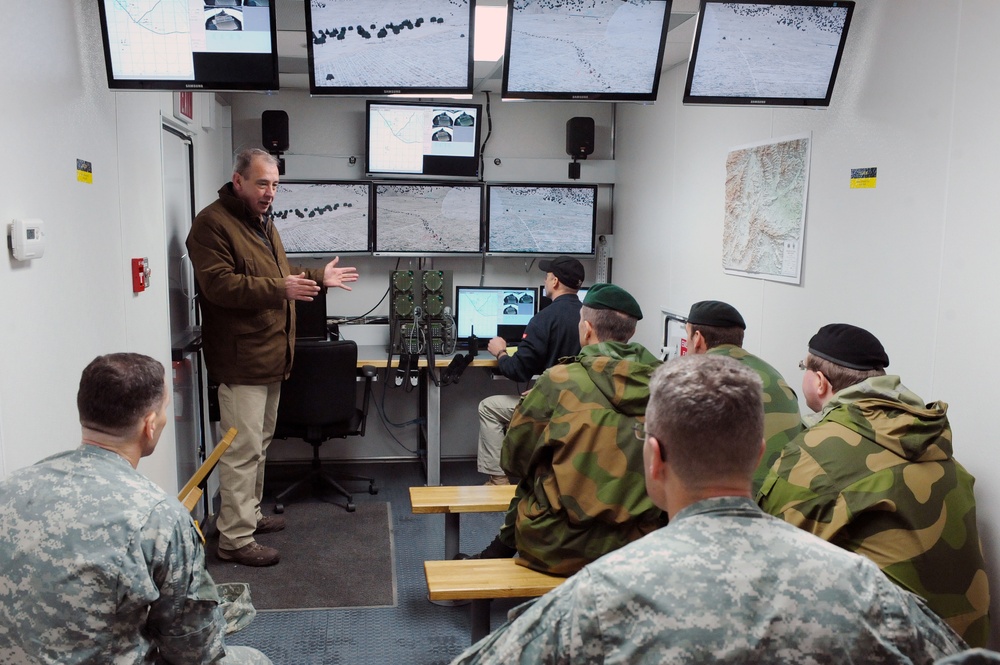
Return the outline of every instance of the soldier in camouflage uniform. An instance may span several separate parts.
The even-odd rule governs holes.
[[[750,498],[751,477],[762,453],[763,416],[760,379],[752,370],[727,357],[692,355],[673,360],[656,371],[651,383],[643,455],[647,489],[654,502],[670,514],[670,524],[591,563],[549,594],[512,610],[510,621],[460,655],[452,665],[493,664],[600,664],[659,665],[663,663],[779,664],[799,665],[803,663],[930,664],[937,658],[960,652],[967,645],[916,596],[892,584],[871,561],[836,547],[763,513]]]
[[[752,491],[754,496],[759,489],[768,471],[786,444],[796,437],[804,428],[800,414],[797,396],[778,371],[766,362],[743,349],[742,345],[746,325],[740,313],[729,304],[718,301],[701,301],[693,304],[687,317],[686,334],[688,353],[701,354],[724,355],[735,359],[757,372],[762,381],[763,389],[765,453],[753,476]]]
[[[269,665],[272,661],[255,649],[224,646],[225,623],[214,583],[205,569],[201,536],[184,507],[136,470],[139,459],[152,453],[166,422],[169,397],[162,364],[139,354],[113,354],[95,359],[84,371],[77,396],[84,439],[80,448],[56,455],[12,474],[0,484],[0,663],[105,664],[175,663],[179,664],[226,663],[253,665]]]
[[[502,446],[502,466],[509,475],[521,478],[498,538],[477,557],[488,558],[520,555],[518,562],[535,570],[569,576],[591,561],[661,526],[666,520],[644,491],[640,442],[635,439],[632,427],[643,419],[648,397],[648,379],[660,362],[640,344],[628,343],[642,314],[634,298],[618,286],[599,283],[589,290],[582,307],[579,329],[582,352],[571,362],[557,365],[546,371],[517,407]]]
[[[952,456],[952,436],[944,402],[927,404],[901,384],[898,376],[884,374],[889,360],[880,342],[868,331],[846,324],[831,324],[822,328],[809,342],[809,352],[804,363],[803,393],[810,408],[819,412],[820,420],[789,443],[769,473],[757,497],[762,509],[841,547],[872,559],[894,583],[919,595],[972,646],[985,646],[988,634],[989,589],[977,528],[973,478]]]

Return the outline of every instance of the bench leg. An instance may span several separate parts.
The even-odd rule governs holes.
[[[460,513],[445,513],[445,560],[452,560],[459,552],[460,520]]]
[[[490,613],[491,599],[473,599],[471,603],[471,636],[473,645],[490,633]]]

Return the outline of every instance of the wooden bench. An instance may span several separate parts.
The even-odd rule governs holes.
[[[490,633],[490,601],[497,598],[529,598],[541,596],[560,585],[566,578],[542,573],[518,564],[514,558],[425,561],[424,567],[428,590],[428,598],[433,601],[471,600],[471,638],[473,644]]]
[[[489,485],[477,486],[415,486],[409,488],[412,513],[417,514],[445,513],[445,559],[450,560],[459,552],[460,513],[506,511],[513,497],[516,485],[497,486]]]

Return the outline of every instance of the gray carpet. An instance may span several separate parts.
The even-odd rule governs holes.
[[[395,608],[348,608],[336,610],[282,611],[259,612],[253,622],[245,629],[227,636],[227,643],[257,647],[269,656],[276,665],[446,665],[470,643],[470,607],[442,607],[428,603],[423,560],[442,558],[444,549],[444,515],[415,515],[410,512],[408,486],[426,481],[421,465],[414,463],[383,463],[358,466],[357,471],[377,478],[380,489],[378,496],[369,496],[362,491],[355,495],[359,512],[363,504],[379,501],[390,501],[394,533],[399,601]],[[493,539],[503,519],[502,513],[471,513],[462,516],[461,547],[463,552],[478,552]],[[474,462],[446,462],[442,464],[442,483],[451,485],[483,483]],[[494,601],[491,614],[493,627],[499,626],[517,601]],[[284,487],[277,471],[271,475],[276,488]]]
[[[209,538],[206,545],[208,569],[216,582],[244,582],[249,584],[253,604],[257,610],[330,609],[352,607],[395,607],[397,603],[391,511],[388,502],[372,501],[357,504],[357,511],[349,514],[340,506],[323,502],[308,502],[287,504],[284,513],[288,526],[284,531],[258,535],[255,539],[262,544],[277,548],[281,553],[281,562],[274,566],[255,568],[222,561],[216,556],[217,536]]]

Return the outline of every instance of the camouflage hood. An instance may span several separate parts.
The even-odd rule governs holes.
[[[601,342],[584,347],[579,355],[575,360],[581,364],[596,387],[617,411],[627,416],[637,417],[644,416],[649,396],[649,379],[653,369],[661,362],[639,343]]]
[[[840,424],[907,460],[923,462],[946,460],[952,458],[952,435],[947,416],[947,404],[939,401],[925,405],[918,396],[902,385],[897,375],[887,375],[872,378],[839,391],[823,408],[819,418]]]

